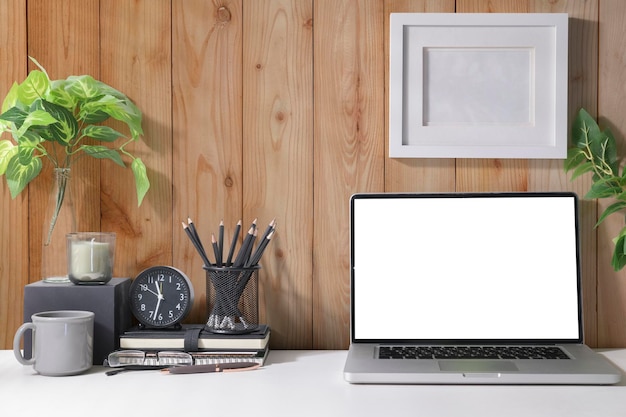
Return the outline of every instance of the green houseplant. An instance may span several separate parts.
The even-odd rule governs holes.
[[[605,209],[599,217],[596,226],[600,225],[608,216],[626,209],[626,168],[619,174],[619,162],[615,138],[609,128],[601,130],[594,118],[584,109],[580,109],[572,126],[572,145],[568,152],[564,165],[566,172],[573,171],[571,179],[573,180],[586,173],[592,173],[592,184],[584,199],[611,199],[612,203]],[[626,264],[626,227],[625,225],[614,239],[615,245],[611,263],[615,271],[623,269]]]
[[[22,83],[14,83],[3,102],[0,117],[0,132],[10,132],[13,138],[0,140],[0,175],[4,175],[13,199],[42,171],[42,160],[47,160],[56,168],[70,168],[73,162],[84,156],[110,160],[125,168],[123,157],[131,160],[130,166],[134,175],[137,198],[139,206],[150,187],[144,163],[125,149],[128,144],[137,140],[142,134],[142,113],[127,96],[108,85],[88,75],[70,76],[65,79],[51,80],[46,71],[35,59],[30,58],[40,69],[31,71]],[[110,118],[123,122],[129,130],[129,137],[110,127],[99,124]],[[65,189],[64,184],[57,190],[56,215],[63,204]],[[50,224],[49,235],[54,227],[55,221],[54,214]],[[113,146],[119,140],[121,144]],[[87,142],[88,137],[94,141]]]

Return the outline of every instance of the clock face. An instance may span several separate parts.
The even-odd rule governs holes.
[[[130,291],[131,303],[131,311],[141,324],[151,327],[169,327],[180,323],[192,309],[194,295],[192,284],[184,273],[175,268],[167,266],[157,266],[146,269],[133,280]]]

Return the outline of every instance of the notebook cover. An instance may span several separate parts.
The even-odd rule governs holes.
[[[185,343],[185,335],[188,330],[203,329],[205,325],[191,324],[186,324],[180,329],[141,329],[134,327],[120,335],[120,348],[125,349],[155,350],[176,349],[184,349]],[[269,326],[265,325],[259,325],[258,329],[250,333],[240,334],[226,334],[214,333],[204,330],[201,331],[198,339],[198,350],[217,350],[221,349],[238,350],[262,350],[268,345],[270,334]]]

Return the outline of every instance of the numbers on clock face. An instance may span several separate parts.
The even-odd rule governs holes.
[[[138,275],[131,286],[131,304],[134,315],[144,325],[156,327],[166,327],[179,323],[188,313],[193,302],[193,289],[189,280],[182,272],[170,267],[154,267],[149,268]]]

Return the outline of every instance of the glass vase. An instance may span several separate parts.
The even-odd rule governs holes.
[[[67,252],[66,234],[76,232],[77,225],[71,183],[71,168],[55,168],[53,172],[53,180],[46,209],[42,234],[41,274],[44,282],[64,283],[69,281],[67,267]]]

